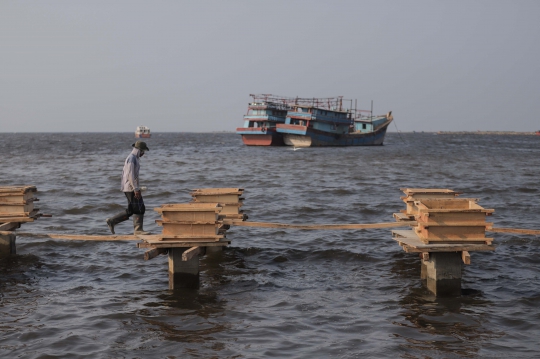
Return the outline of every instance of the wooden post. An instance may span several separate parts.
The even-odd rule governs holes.
[[[169,264],[169,289],[173,290],[175,289],[186,288],[195,289],[199,288],[199,259],[197,255],[185,261],[183,259],[183,253],[190,248],[169,248],[168,252]]]
[[[460,252],[431,252],[428,261],[422,260],[421,278],[426,280],[427,288],[437,296],[461,296],[462,258]]]

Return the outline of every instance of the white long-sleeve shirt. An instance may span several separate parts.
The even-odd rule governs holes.
[[[140,154],[140,149],[134,148],[130,154],[126,159],[123,169],[121,187],[122,192],[128,192],[139,191],[139,184]]]

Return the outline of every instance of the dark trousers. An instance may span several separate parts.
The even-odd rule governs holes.
[[[125,195],[128,201],[128,205],[126,211],[128,217],[132,216],[133,214],[144,215],[145,211],[145,206],[143,201],[142,194],[140,199],[135,198],[135,192],[124,192]]]

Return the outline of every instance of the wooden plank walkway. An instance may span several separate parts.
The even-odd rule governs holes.
[[[299,229],[324,230],[351,230],[404,227],[414,226],[417,223],[413,221],[364,224],[310,224],[306,225],[288,224],[268,222],[248,222],[237,220],[223,220],[225,224],[236,226],[268,228]],[[41,233],[12,231],[7,228],[15,228],[16,223],[5,223],[0,228],[0,235],[14,234],[18,236],[67,240],[110,241],[137,241],[143,239],[149,243],[155,244],[166,245],[167,243],[161,239],[163,235],[151,235],[147,236],[133,235],[87,235],[73,234]],[[441,251],[436,248],[450,248],[448,244],[426,244],[420,241],[414,232],[410,230],[393,230],[394,239],[410,246],[412,251],[415,247],[419,251],[429,251],[426,249],[431,248],[435,251]],[[489,228],[485,231],[501,233],[511,233],[531,235],[540,235],[540,230],[519,229],[509,228]],[[486,249],[470,249],[473,250],[493,250],[493,246],[472,243],[474,244],[450,244],[456,248],[460,248],[464,246],[473,246],[476,248],[490,248]],[[219,242],[210,242],[204,244],[206,245],[223,245],[231,241],[221,241]],[[186,243],[186,246],[201,245],[201,243],[191,241]],[[181,236],[177,236],[179,240]]]
[[[500,233],[510,233],[521,234],[534,235],[539,236],[540,234],[540,230],[521,229],[507,228],[501,228],[489,227],[491,228],[486,228],[486,231]]]
[[[302,225],[296,224],[288,224],[268,222],[251,222],[236,220],[223,220],[223,223],[228,225],[248,227],[272,228],[295,229],[324,230],[349,230],[368,229],[387,228],[406,227],[413,226],[417,224],[415,221],[401,222],[390,222],[366,224],[306,224]]]

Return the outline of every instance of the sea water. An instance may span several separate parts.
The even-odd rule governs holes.
[[[392,238],[390,229],[350,230],[304,230],[244,227],[232,227],[226,234],[231,243],[221,255],[201,258],[201,287],[197,290],[168,290],[167,257],[162,255],[146,262],[134,242],[92,242],[17,236],[17,255],[0,261],[0,358],[399,358],[534,358],[540,356],[540,237],[488,232],[497,248],[494,252],[472,252],[470,265],[464,266],[461,297],[437,298],[421,285],[419,255],[405,253]],[[231,133],[156,133],[146,141],[150,149],[141,160],[140,182],[149,188],[143,194],[146,205],[145,229],[158,234],[156,207],[166,203],[189,203],[191,189],[213,187],[244,187],[244,211],[252,221],[304,224],[325,224],[393,222],[392,213],[405,209],[400,188],[447,188],[462,192],[461,198],[478,198],[480,206],[496,210],[488,220],[498,227],[540,229],[540,136],[440,135],[429,133],[388,133],[384,146],[324,148],[244,147],[240,137]],[[36,185],[39,211],[53,216],[22,225],[20,232],[108,235],[105,219],[124,210],[127,201],[119,188],[123,164],[135,140],[132,133],[1,133],[0,138],[0,185]],[[130,234],[134,230],[131,221],[116,226],[116,234]]]

